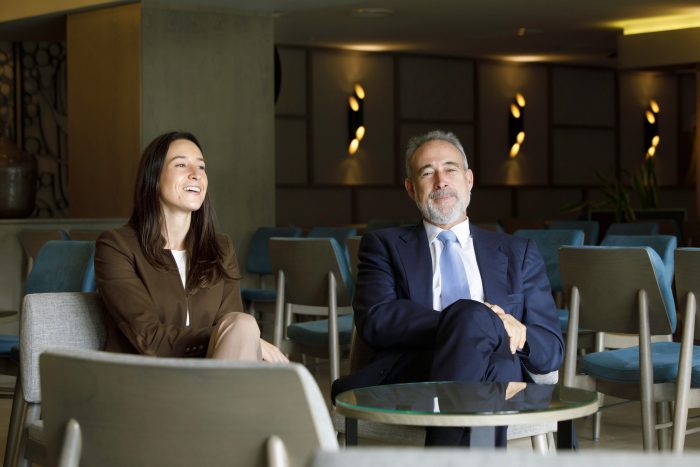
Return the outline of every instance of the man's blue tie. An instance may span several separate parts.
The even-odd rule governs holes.
[[[464,265],[461,259],[459,251],[460,246],[454,232],[448,230],[442,232],[438,235],[438,239],[443,243],[443,248],[440,258],[441,286],[441,301],[442,309],[444,309],[459,299],[471,299],[468,281]]]

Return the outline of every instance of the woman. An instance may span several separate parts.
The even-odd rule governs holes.
[[[242,312],[239,282],[240,278],[235,251],[229,236],[215,233],[214,213],[207,191],[208,182],[200,144],[191,133],[171,132],[158,137],[145,149],[140,163],[135,190],[133,211],[128,225],[102,234],[97,242],[95,261],[97,286],[108,312],[108,326],[106,350],[172,357],[200,357],[254,361],[287,362],[286,357],[275,347],[260,338],[260,332],[254,317]]]

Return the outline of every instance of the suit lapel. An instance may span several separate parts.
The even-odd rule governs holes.
[[[507,274],[508,260],[501,248],[501,242],[498,235],[493,235],[477,227],[470,223],[470,230],[473,240],[475,250],[475,254],[481,277],[484,291],[484,300],[490,303],[501,304],[506,303],[506,297],[508,293],[508,279]]]
[[[404,273],[406,280],[406,285],[411,300],[429,308],[433,308],[432,285],[432,264],[430,251],[426,233],[421,221],[414,228],[407,231],[400,236],[397,249],[404,269]]]

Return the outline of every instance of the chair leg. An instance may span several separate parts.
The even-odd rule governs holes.
[[[655,425],[654,403],[653,390],[653,368],[651,362],[651,352],[650,331],[648,313],[648,304],[646,291],[643,289],[638,292],[639,320],[639,341],[640,355],[639,359],[640,371],[640,384],[643,439],[643,450],[648,451],[653,450]]]
[[[669,410],[670,402],[657,402],[656,405],[657,410],[656,415],[657,423],[664,424],[670,422],[670,412]],[[657,431],[657,442],[659,451],[667,451],[670,447],[670,428],[662,428]]]
[[[28,429],[30,424],[40,419],[40,404],[28,404],[27,406],[18,446],[19,448],[16,453],[17,461],[15,465],[18,467],[31,467],[31,462],[27,459]]]
[[[673,431],[672,450],[676,453],[683,453],[687,424],[692,361],[694,329],[696,313],[696,298],[694,293],[689,293],[687,297],[683,331],[676,389],[673,419]]]
[[[548,432],[547,435],[547,440],[549,451],[549,452],[553,454],[556,453],[556,444],[554,434],[553,432]]]
[[[542,433],[535,435],[531,436],[531,440],[533,451],[542,454],[548,454],[547,435],[548,434]]]
[[[12,406],[8,429],[6,445],[3,464],[4,467],[11,467],[16,465],[16,457],[17,449],[22,430],[24,416],[25,416],[26,405],[22,393],[20,378],[18,374],[16,381]]]

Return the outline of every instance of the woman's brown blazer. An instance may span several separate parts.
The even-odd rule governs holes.
[[[97,288],[106,306],[108,324],[106,350],[157,356],[182,357],[205,357],[212,328],[225,313],[243,311],[240,293],[240,278],[235,251],[229,236],[217,234],[217,239],[225,255],[224,266],[233,279],[225,278],[208,287],[196,289],[189,293],[185,292],[174,258],[170,257],[171,265],[165,270],[155,269],[143,255],[134,230],[126,226],[102,234],[97,241],[95,261]],[[188,306],[190,314],[190,326],[185,326]]]

